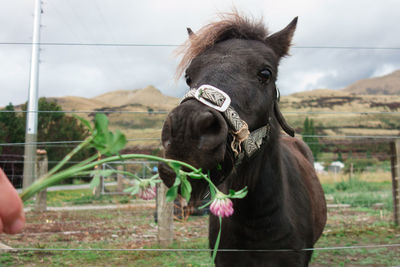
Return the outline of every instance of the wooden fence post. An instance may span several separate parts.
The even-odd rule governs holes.
[[[391,143],[391,162],[392,182],[393,204],[394,219],[394,223],[399,226],[400,220],[400,190],[399,186],[400,182],[400,140],[396,140]]]
[[[48,172],[48,161],[47,152],[44,150],[38,149],[37,151],[36,164],[35,169],[36,179],[44,175]],[[41,212],[43,212],[47,210],[47,189],[44,189],[38,193],[36,197],[35,210]]]
[[[162,182],[157,185],[157,210],[158,232],[158,241],[161,246],[165,247],[172,244],[174,232],[173,234],[173,202],[166,202],[166,193],[168,189]]]
[[[100,180],[98,186],[96,186],[93,190],[93,195],[97,198],[99,198],[104,192],[104,176],[102,175],[101,174],[99,178]],[[103,163],[101,166],[97,165],[96,167],[95,165],[95,169],[99,169],[103,170],[105,169],[105,165]]]

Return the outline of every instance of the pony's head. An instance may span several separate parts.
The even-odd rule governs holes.
[[[179,105],[169,113],[162,130],[162,143],[165,149],[165,157],[184,161],[206,172],[211,171],[213,183],[220,184],[223,180],[229,174],[239,158],[250,158],[266,142],[271,142],[276,139],[280,131],[279,124],[288,134],[293,135],[293,131],[285,122],[279,110],[278,103],[278,92],[275,84],[278,73],[278,66],[281,58],[287,55],[296,26],[297,17],[283,30],[270,35],[261,21],[254,21],[236,14],[223,15],[220,21],[207,25],[195,34],[188,28],[189,38],[183,49],[183,58],[178,68],[178,74],[185,73],[186,82],[190,89],[188,93]],[[172,186],[175,178],[174,172],[165,165],[161,164],[159,169],[161,178],[167,186]],[[207,185],[205,181],[191,181],[195,198],[203,194]]]

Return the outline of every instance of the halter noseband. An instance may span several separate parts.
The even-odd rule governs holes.
[[[221,90],[211,85],[202,85],[199,87],[190,89],[181,100],[181,104],[189,99],[195,99],[204,104],[222,113],[230,128],[230,133],[234,139],[231,144],[231,148],[235,155],[237,162],[236,164],[240,163],[244,156],[251,157],[262,145],[265,139],[269,139],[271,128],[269,121],[266,125],[251,132],[249,131],[247,123],[241,119],[239,115],[230,104],[231,100],[227,94]]]

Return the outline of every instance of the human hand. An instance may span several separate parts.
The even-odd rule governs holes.
[[[18,194],[10,182],[5,174],[1,168],[0,170],[0,233],[4,233],[13,234],[21,232],[23,230],[25,223],[25,216],[23,210],[23,204]]]

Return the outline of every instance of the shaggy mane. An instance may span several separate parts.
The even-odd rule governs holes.
[[[190,37],[177,51],[178,55],[182,54],[183,56],[181,61],[177,68],[176,78],[179,78],[193,59],[210,47],[219,42],[230,39],[236,39],[257,40],[264,41],[268,35],[268,31],[261,19],[257,20],[242,16],[237,12],[219,14],[220,20],[204,26],[195,34],[190,35]]]

